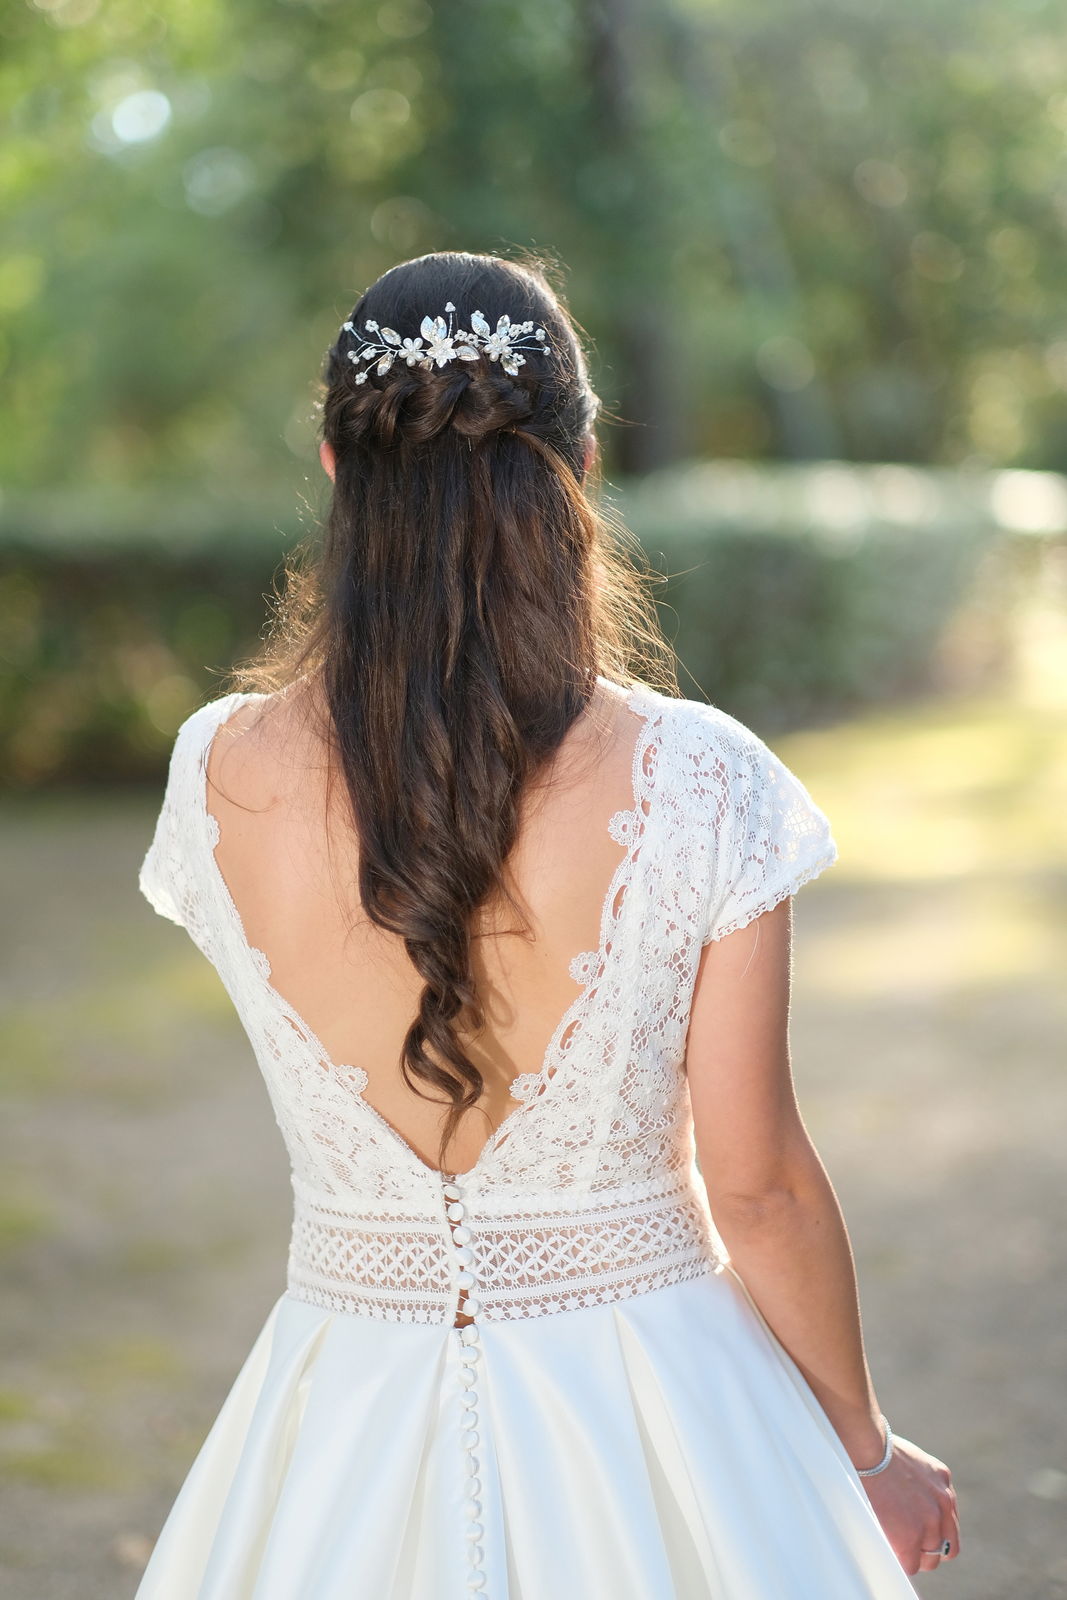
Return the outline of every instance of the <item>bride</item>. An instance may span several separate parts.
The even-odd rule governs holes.
[[[293,1172],[293,1228],[285,1284],[177,1496],[137,1592],[141,1600],[904,1600],[913,1577],[960,1553],[956,1494],[946,1465],[890,1428],[867,1368],[849,1234],[793,1093],[788,1037],[793,893],[837,858],[828,820],[801,782],[753,731],[719,708],[679,697],[666,669],[629,674],[654,643],[642,591],[586,492],[596,459],[596,402],[573,321],[541,271],[491,256],[446,252],[398,264],[365,292],[326,355],[320,456],[333,491],[323,547],[293,567],[272,638],[232,691],[198,708],[181,726],[139,885],[157,911],[184,927],[225,983],[263,1074]]]

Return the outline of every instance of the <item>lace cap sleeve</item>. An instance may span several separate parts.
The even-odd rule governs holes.
[[[704,822],[717,833],[711,848],[712,872],[702,944],[706,944],[735,931],[773,907],[837,860],[838,852],[829,821],[801,781],[750,728],[716,707],[705,707],[701,719],[705,736],[700,764]]]
[[[196,745],[204,723],[200,712],[194,712],[180,726],[172,748],[162,803],[152,837],[138,872],[138,888],[156,912],[182,927],[189,928],[190,895],[184,836],[192,823],[196,799],[194,786],[197,778]]]

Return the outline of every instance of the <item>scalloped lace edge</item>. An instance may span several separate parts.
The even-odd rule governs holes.
[[[838,860],[837,846],[832,846],[768,896],[725,925],[704,935],[701,948],[745,927],[757,917],[771,910],[786,898],[796,893],[801,887]]]

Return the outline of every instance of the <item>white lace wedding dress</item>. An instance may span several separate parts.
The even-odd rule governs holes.
[[[206,757],[214,730],[249,697],[232,693],[196,710],[178,731],[162,810],[138,881],[156,911],[185,927],[227,988],[255,1051],[289,1155],[295,1207],[287,1280],[175,1501],[137,1592],[137,1600],[619,1600],[911,1600],[915,1591],[880,1528],[857,1472],[810,1388],[753,1303],[715,1231],[696,1164],[683,1052],[701,947],[768,909],[837,858],[827,821],[804,787],[753,732],[720,710],[639,687],[627,695],[641,726],[633,764],[633,805],[611,817],[611,836],[626,849],[604,901],[599,948],[576,955],[569,970],[582,990],[557,1027],[541,1069],[514,1081],[515,1105],[471,1169],[450,1181],[425,1163],[362,1097],[366,1073],[331,1061],[310,1028],[272,986],[268,958],[249,944],[213,851],[220,834],[205,793]],[[460,1287],[474,1322],[455,1327]]]

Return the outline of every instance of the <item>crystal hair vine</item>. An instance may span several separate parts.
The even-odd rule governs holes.
[[[381,327],[376,320],[366,320],[362,334],[350,320],[342,328],[362,340],[360,348],[347,351],[348,359],[357,365],[362,362],[374,363],[376,372],[384,376],[397,361],[425,369],[442,368],[453,360],[473,361],[484,355],[491,361],[499,361],[502,368],[511,375],[516,375],[526,359],[522,350],[545,349],[546,330],[530,321],[512,324],[508,314],[500,315],[494,331],[481,311],[472,312],[470,331],[453,327],[454,303],[446,302],[447,320],[441,315],[423,317],[418,338],[402,338],[393,328]],[[360,384],[367,382],[370,368],[364,365],[355,373],[355,383]]]

